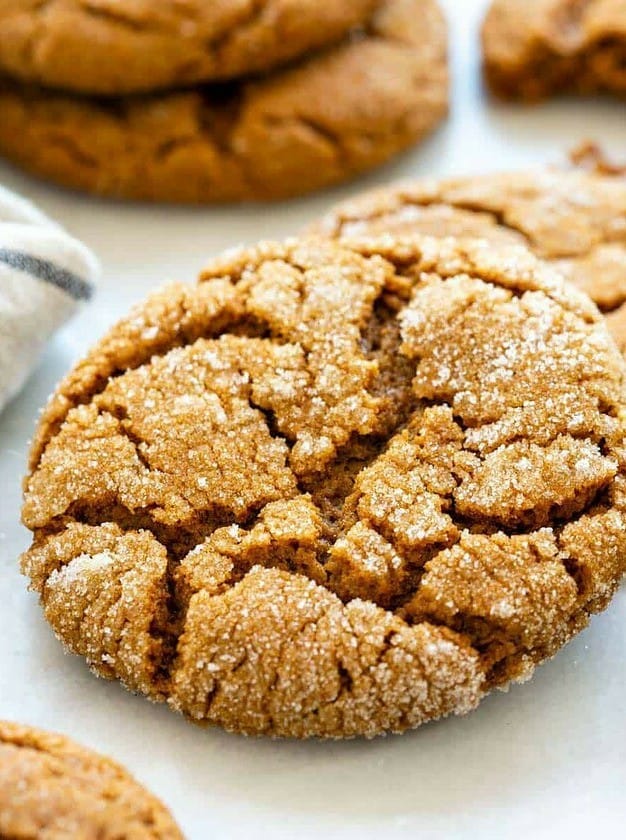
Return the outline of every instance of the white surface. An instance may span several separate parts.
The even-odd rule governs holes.
[[[488,698],[473,715],[433,724],[407,735],[366,742],[296,743],[246,739],[194,727],[167,710],[90,675],[81,659],[64,655],[17,571],[17,555],[28,545],[28,534],[19,526],[20,480],[36,413],[58,378],[103,329],[154,286],[170,279],[192,279],[210,253],[241,242],[293,233],[335,201],[359,189],[409,174],[443,174],[507,168],[560,160],[565,150],[583,138],[594,137],[617,155],[626,148],[625,104],[571,100],[531,109],[497,106],[486,101],[479,87],[476,27],[484,2],[449,0],[455,75],[451,120],[433,137],[398,163],[346,188],[284,205],[244,209],[176,210],[103,203],[54,190],[0,165],[0,181],[33,199],[96,250],[105,265],[105,277],[99,299],[56,339],[23,393],[0,419],[0,715],[62,731],[122,761],[170,805],[190,840],[209,838],[421,838],[569,838],[623,836],[626,813],[626,737],[624,729],[626,592],[623,587],[608,612],[599,617],[552,662],[540,668],[531,682]]]

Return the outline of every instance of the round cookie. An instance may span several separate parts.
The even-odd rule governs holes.
[[[54,0],[44,5],[36,0],[2,0],[0,7],[0,69],[7,75],[28,82],[86,94],[117,95],[175,87],[265,71],[336,41],[367,20],[381,0],[195,0],[155,2],[142,0]]]
[[[182,835],[164,806],[131,777],[125,769],[106,758],[82,747],[63,736],[14,723],[0,721],[0,836],[8,838],[35,838],[61,840],[85,838],[148,840],[182,840]]]
[[[495,94],[506,99],[540,100],[557,93],[566,92],[588,93],[604,91],[626,96],[626,7],[623,0],[506,0],[493,0],[483,24],[482,35],[484,72],[487,83]]]
[[[494,244],[524,244],[591,297],[605,315],[614,338],[623,352],[626,348],[626,177],[578,170],[545,170],[492,174],[439,180],[425,179],[384,188],[360,195],[335,208],[311,228],[311,232],[328,237],[375,235],[387,232],[394,234],[426,234],[438,236],[480,237]]]
[[[489,689],[527,678],[536,664],[553,654],[607,605],[626,567],[626,368],[596,307],[526,249],[433,238],[384,238],[355,241],[297,240],[228,253],[210,264],[195,287],[175,285],[156,293],[116,326],[62,382],[44,412],[31,453],[31,472],[25,483],[24,522],[35,534],[21,567],[40,596],[47,619],[68,649],[84,657],[95,672],[170,705],[194,720],[249,734],[342,737],[400,731],[444,715],[469,711]]]
[[[277,199],[300,194],[345,180],[381,163],[417,141],[444,117],[447,107],[446,29],[435,0],[386,0],[362,36],[262,80],[240,83],[222,89],[210,88],[154,96],[103,101],[75,98],[24,88],[9,82],[0,85],[0,153],[32,172],[71,187],[110,196],[134,199],[193,203]]]

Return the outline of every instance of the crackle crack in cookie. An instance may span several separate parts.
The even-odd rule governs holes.
[[[0,836],[9,840],[75,840],[79,838],[128,838],[134,840],[182,840],[182,835],[166,808],[118,764],[79,745],[64,736],[14,723],[0,721]]]
[[[385,0],[360,33],[334,47],[265,77],[160,94],[106,99],[69,96],[0,79],[0,153],[23,168],[65,186],[107,196],[137,200],[200,203],[278,199],[303,194],[348,179],[383,162],[417,142],[445,117],[447,109],[446,25],[435,0]]]
[[[338,243],[320,239],[268,243],[215,258],[195,288],[172,286],[152,296],[118,324],[62,382],[42,417],[25,486],[24,521],[35,536],[21,563],[58,637],[98,673],[170,705],[194,720],[249,734],[342,737],[404,730],[436,717],[471,710],[488,690],[526,677],[608,603],[623,573],[626,558],[624,364],[596,307],[525,249],[415,237],[398,240],[388,237]]]
[[[550,169],[443,179],[426,179],[399,184],[362,194],[336,207],[311,228],[312,232],[333,238],[381,234],[387,232],[396,235],[421,234],[485,239],[495,246],[523,244],[562,273],[564,277],[590,296],[604,314],[613,337],[623,352],[626,348],[626,179],[622,170],[616,166],[614,175],[583,171]],[[586,154],[599,168],[610,164],[598,162],[599,151],[586,147],[580,150],[582,164]]]
[[[380,0],[250,0],[192,0],[158,3],[142,0],[50,0],[4,0],[0,6],[0,68],[5,74],[23,81],[85,94],[116,95],[179,87],[212,80],[232,78],[265,71],[337,41],[355,27],[361,26],[374,11]]]
[[[610,92],[622,97],[626,94],[626,7],[622,0],[494,0],[484,21],[482,33],[485,79],[494,93],[506,99],[539,100],[561,92],[591,93]]]

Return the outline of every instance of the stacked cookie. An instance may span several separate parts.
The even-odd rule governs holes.
[[[443,118],[447,109],[446,31],[436,0],[238,0],[234,2],[136,3],[129,5],[118,0],[57,0],[42,7],[13,0],[0,8],[0,72],[0,153],[28,170],[65,185],[95,193],[133,199],[195,203],[284,198],[342,181],[381,163],[417,141]]]

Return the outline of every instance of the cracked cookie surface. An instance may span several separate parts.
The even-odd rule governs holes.
[[[487,83],[495,94],[506,99],[541,100],[551,95],[566,92],[584,93],[609,92],[622,97],[626,96],[626,7],[622,0],[494,0],[484,21],[482,33],[484,72]]]
[[[4,0],[0,5],[0,70],[23,81],[86,94],[119,95],[181,86],[263,72],[341,39],[351,28],[361,25],[372,14],[379,0],[252,0],[169,0],[155,4],[149,0]]]
[[[15,723],[0,721],[0,836],[17,840],[28,840],[35,837],[41,840],[74,840],[78,838],[128,838],[134,840],[182,840],[182,835],[166,808],[137,782],[126,770],[112,761],[77,744],[66,737]]]
[[[346,180],[378,165],[417,142],[443,119],[447,110],[446,26],[435,0],[385,0],[360,34],[327,51],[259,79],[170,93],[103,100],[67,96],[0,80],[0,153],[25,169],[66,186],[113,197],[143,200],[196,203],[278,199],[301,194]]]
[[[426,179],[394,185],[362,194],[336,207],[310,229],[315,233],[334,238],[390,233],[394,235],[421,234],[485,239],[495,246],[522,244],[562,273],[564,277],[590,296],[606,317],[612,335],[621,350],[626,350],[626,178],[618,169],[614,175],[576,170],[544,170],[491,174],[438,180]]]
[[[596,307],[523,247],[388,236],[338,242],[316,239],[263,244],[214,259],[195,287],[173,286],[155,294],[117,325],[63,381],[42,415],[25,486],[24,521],[35,536],[22,562],[53,629],[69,649],[85,657],[93,670],[201,721],[250,734],[341,737],[400,731],[447,714],[470,711],[490,688],[524,678],[608,604],[624,570],[626,555],[625,366]]]

